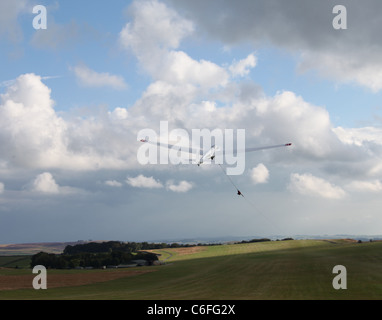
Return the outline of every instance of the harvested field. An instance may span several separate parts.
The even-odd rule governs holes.
[[[94,272],[85,271],[71,274],[50,274],[48,269],[47,276],[47,286],[48,288],[68,287],[85,285],[113,280],[121,278],[130,277],[139,275],[151,272],[156,270],[121,270],[113,271],[105,270]],[[0,275],[0,290],[6,290],[29,289],[33,288],[32,285],[33,278],[37,275],[32,273],[29,275]]]
[[[197,247],[190,247],[176,248],[172,248],[171,251],[176,253],[179,255],[186,255],[198,253],[206,250],[208,248],[200,246],[195,246]],[[154,249],[153,251],[155,251]]]

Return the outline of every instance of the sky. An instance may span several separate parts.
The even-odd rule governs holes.
[[[257,0],[224,1],[148,0],[79,1],[1,0],[0,6],[0,243],[94,240],[146,241],[207,237],[292,235],[382,234],[382,98],[382,40],[380,36],[382,3],[378,0],[355,1]],[[216,164],[198,166],[186,164],[142,164],[138,158],[141,130],[152,130],[160,135],[160,123],[167,123],[169,131],[180,129],[190,134],[194,130],[245,130],[245,145],[251,147],[293,143],[290,147],[265,150],[246,154],[244,172],[228,178]],[[43,6],[46,11],[34,11],[37,5]],[[245,197],[237,196],[235,184]]]

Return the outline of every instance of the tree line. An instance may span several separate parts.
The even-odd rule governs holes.
[[[192,246],[188,244],[182,245],[184,244],[174,243],[170,244],[166,243],[159,243],[137,242],[132,242],[110,241],[105,242],[91,242],[83,244],[69,245],[64,248],[63,254],[93,253],[109,252],[114,251],[120,251],[130,253],[136,252],[144,250],[157,249],[168,248],[187,247]]]
[[[123,264],[128,264],[135,260],[146,260],[148,265],[152,265],[158,258],[156,254],[149,252],[143,250],[186,247],[192,247],[196,245],[173,243],[171,244],[165,243],[132,242],[110,241],[106,242],[91,242],[83,244],[67,245],[61,254],[55,254],[43,252],[38,253],[32,256],[31,261],[31,267],[38,265],[42,265],[48,268],[55,268],[60,269],[84,267],[100,268],[104,266],[117,266]],[[242,241],[238,243],[264,242],[272,240],[266,238],[254,239],[247,241]],[[196,246],[208,246],[221,245],[221,243],[209,244],[202,244],[200,243]],[[290,240],[294,240],[291,238],[285,238],[281,241]]]
[[[132,260],[146,260],[148,265],[152,265],[154,261],[158,260],[157,255],[153,253],[138,251],[141,250],[156,249],[149,246],[149,244],[143,243],[126,243],[115,241],[113,241],[99,243],[95,242],[85,244],[71,245],[66,246],[62,254],[55,254],[43,252],[40,252],[32,256],[31,261],[31,265],[32,269],[36,265],[42,265],[48,268],[64,269],[69,268],[85,267],[100,268],[104,266],[117,266],[123,264],[128,264],[132,262]]]
[[[255,238],[257,239],[252,239],[247,241],[245,240],[244,240],[238,243],[250,243],[261,242],[265,242],[272,241],[271,239],[267,238],[258,238],[260,239]],[[287,237],[289,238],[284,238],[280,240],[282,241],[294,240],[293,238]],[[280,241],[278,238],[276,241]]]

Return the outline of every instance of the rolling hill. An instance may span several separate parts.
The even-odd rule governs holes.
[[[119,277],[107,278],[109,270],[48,270],[48,277],[65,278],[68,274],[82,279],[95,274],[97,281],[87,284],[63,286],[56,286],[48,289],[43,291],[24,288],[0,291],[0,299],[96,299],[159,300],[213,300],[220,299],[261,300],[270,299],[285,300],[350,299],[359,300],[382,299],[382,242],[375,241],[359,243],[353,240],[327,239],[329,240],[303,240],[277,241],[211,246],[201,246],[186,248],[166,248],[154,251],[167,263],[161,266],[132,268],[131,272],[138,270],[143,271],[152,271],[133,274],[124,274],[125,270],[115,270],[111,272],[121,272]],[[347,290],[334,290],[332,283],[335,276],[332,269],[337,265],[343,265],[347,270]],[[28,277],[32,281],[30,270],[20,270],[0,269],[0,279],[6,280],[11,276]]]

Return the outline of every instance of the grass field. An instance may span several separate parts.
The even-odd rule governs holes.
[[[0,267],[13,268],[30,268],[31,256],[27,255],[14,255],[12,256],[0,256]]]
[[[192,299],[330,299],[382,299],[382,242],[358,243],[346,240],[294,240],[215,246],[155,250],[167,264],[161,266],[114,270],[48,270],[48,290],[34,290],[31,285],[33,277],[32,270],[0,269],[0,284],[10,277],[28,279],[31,288],[0,290],[0,299],[156,299]],[[347,270],[347,290],[335,290],[332,285],[332,280],[336,275],[331,272],[335,265],[344,265]],[[83,279],[92,276],[93,281],[86,284],[66,283],[66,286],[49,288],[50,279],[56,281],[69,276]]]

